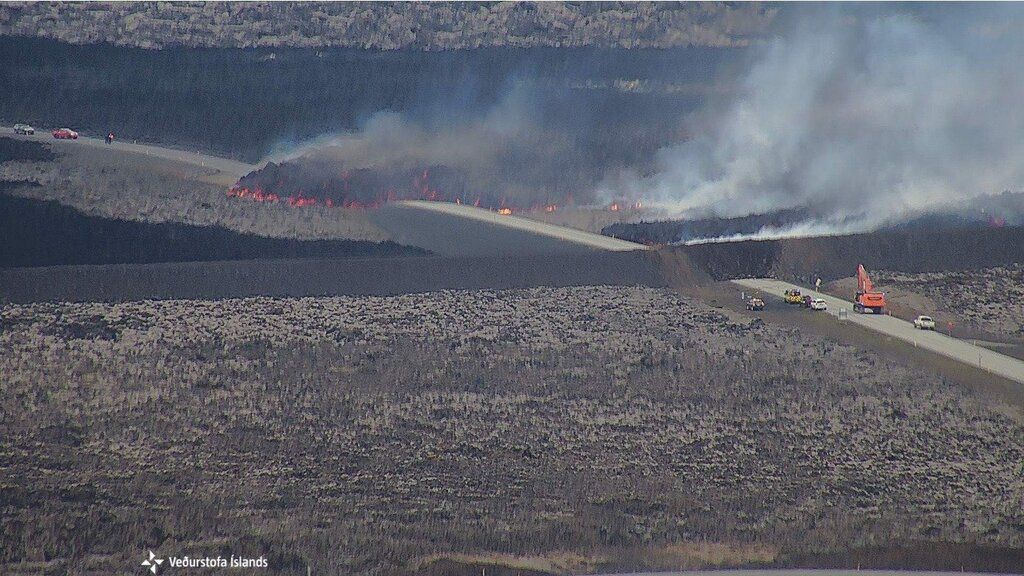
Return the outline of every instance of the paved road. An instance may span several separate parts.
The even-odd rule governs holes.
[[[530,234],[546,237],[591,249],[610,251],[623,251],[646,250],[647,246],[589,232],[509,215],[502,215],[490,210],[464,205],[445,202],[427,201],[403,201],[395,204],[401,207],[427,211],[485,223]]]
[[[852,312],[853,303],[824,294],[811,292],[804,288],[789,283],[768,279],[746,279],[733,281],[748,290],[752,289],[763,293],[767,306],[784,306],[782,295],[786,289],[799,288],[806,294],[812,294],[825,300],[828,305],[828,313],[835,316],[842,310],[846,310],[846,320],[899,339],[966,364],[977,366],[987,371],[1020,383],[1024,383],[1024,361],[1001,354],[937,332],[916,330],[912,323],[890,316],[859,314]],[[807,313],[814,313],[808,309]]]
[[[7,137],[45,142],[57,146],[88,146],[109,148],[114,150],[170,160],[221,171],[236,179],[256,169],[258,166],[229,159],[192,152],[151,145],[123,142],[116,139],[114,143],[107,145],[103,139],[81,136],[76,140],[59,140],[52,137],[52,130],[38,131],[33,136],[15,135],[12,127],[0,126],[0,134]]]
[[[500,214],[491,210],[443,202],[414,201],[395,203],[400,207],[489,223],[511,231],[553,239],[559,243],[567,243],[585,248],[618,252],[647,249],[646,246],[544,222]],[[10,137],[47,142],[56,147],[90,146],[169,160],[217,170],[229,176],[227,181],[231,182],[254,170],[259,166],[207,155],[117,140],[109,145],[100,138],[81,136],[75,140],[59,140],[53,137],[49,130],[42,130],[31,136],[14,134],[14,128],[0,125],[0,133]],[[489,254],[493,252],[482,248],[476,251],[469,250],[470,253]],[[460,254],[467,251],[463,249],[453,251]],[[514,253],[511,249],[503,252]],[[438,253],[452,252],[442,250]]]

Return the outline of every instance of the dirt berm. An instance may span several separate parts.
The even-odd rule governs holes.
[[[915,273],[983,268],[1024,261],[1024,227],[1005,227],[1001,228],[891,231],[839,236],[753,241],[729,242],[667,247],[664,252],[686,254],[697,268],[717,280],[753,277],[773,277],[807,282],[819,277],[826,281],[850,276],[860,263],[870,269],[887,269]]]
[[[563,254],[532,256],[347,258],[341,259],[269,259],[228,261],[64,266],[0,269],[0,302],[22,303],[56,301],[97,301],[114,302],[153,299],[212,299],[263,296],[393,295],[451,289],[502,289],[544,286],[617,285],[665,286],[666,282],[661,273],[663,267],[649,251],[623,252],[595,252],[585,254]],[[690,265],[680,265],[681,270],[690,270]]]

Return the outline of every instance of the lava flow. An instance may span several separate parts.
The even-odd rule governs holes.
[[[385,169],[369,168],[339,170],[286,163],[268,165],[243,177],[226,193],[230,197],[264,203],[278,203],[296,208],[317,207],[352,209],[377,208],[389,202],[405,200],[441,201],[470,205],[496,211],[503,215],[518,213],[554,213],[564,208],[573,206],[573,197],[570,192],[557,199],[548,194],[536,193],[527,202],[510,200],[504,193],[472,193],[468,178],[463,174],[445,166]],[[618,200],[606,206],[607,210],[615,212],[626,209],[640,209],[640,203]]]

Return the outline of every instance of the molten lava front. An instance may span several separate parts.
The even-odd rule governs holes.
[[[568,192],[558,198],[539,192],[514,194],[516,200],[510,200],[507,191],[487,193],[470,192],[475,189],[464,174],[445,166],[437,165],[424,167],[385,169],[367,168],[334,170],[293,163],[272,163],[241,178],[227,193],[229,197],[264,203],[281,203],[293,207],[321,206],[330,208],[359,209],[379,207],[389,202],[408,200],[440,201],[471,205],[497,211],[504,216],[518,212],[534,212],[553,213],[565,207],[574,205],[572,192]],[[641,203],[619,200],[606,205],[607,210],[615,212],[625,209],[639,210]]]

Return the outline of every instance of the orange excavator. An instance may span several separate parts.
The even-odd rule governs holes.
[[[857,274],[857,290],[854,305],[854,311],[860,313],[867,313],[882,314],[886,305],[885,296],[883,292],[875,291],[872,282],[863,265],[858,265]]]

